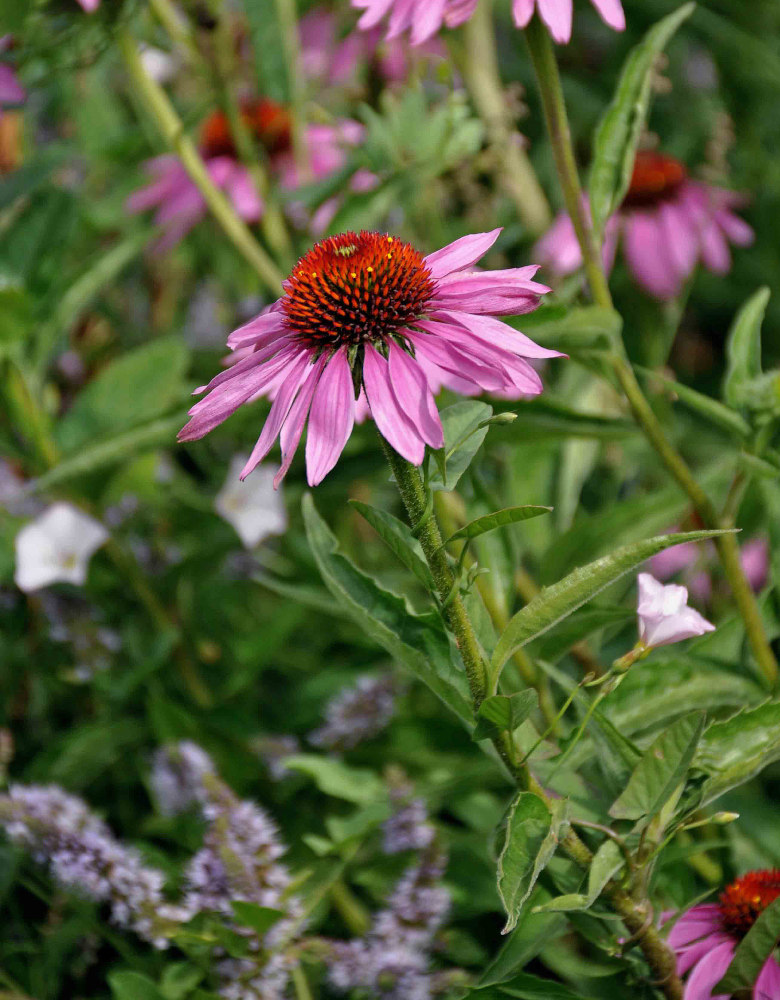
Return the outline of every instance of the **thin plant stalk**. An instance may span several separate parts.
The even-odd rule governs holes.
[[[594,301],[602,307],[612,309],[613,303],[600,251],[585,204],[573,147],[559,71],[551,37],[540,19],[536,16],[526,30],[526,37],[537,77],[544,112],[566,208],[571,218],[582,252],[585,271]],[[610,355],[609,362],[636,421],[674,479],[689,497],[706,528],[717,529],[724,525],[709,497],[696,480],[686,462],[669,439],[643,392],[623,349]],[[736,535],[729,534],[718,537],[716,544],[724,572],[728,580],[753,653],[768,686],[774,688],[778,681],[778,663],[767,638],[759,608],[741,565]]]
[[[518,216],[532,235],[540,235],[549,227],[551,220],[550,206],[529,159],[521,145],[521,137],[512,126],[508,113],[500,76],[492,11],[492,0],[481,0],[474,14],[464,27],[465,44],[459,62],[469,91],[486,128],[495,161],[497,181],[514,203]]]
[[[295,0],[274,0],[281,33],[290,93],[290,108],[292,123],[292,136],[293,154],[299,176],[299,184],[309,183],[313,178],[309,151],[306,139],[305,94],[305,80],[303,76],[300,40],[298,29],[298,18]]]
[[[466,607],[459,593],[453,593],[454,580],[442,542],[441,532],[419,470],[396,453],[382,438],[383,448],[396,482],[411,525],[419,541],[431,572],[447,623],[454,634],[465,668],[475,712],[487,695],[487,667]],[[640,947],[654,975],[659,987],[668,1000],[682,1000],[682,985],[676,973],[674,956],[654,925],[649,900],[635,901],[620,881],[612,880],[603,892]],[[492,740],[495,749],[520,789],[529,791],[541,798],[549,808],[553,801],[521,759],[512,734],[503,731]],[[564,852],[581,867],[588,869],[593,859],[592,852],[573,830],[569,829],[561,838],[560,845]]]
[[[255,270],[267,289],[277,295],[281,288],[283,276],[267,252],[262,248],[246,225],[235,212],[229,201],[213,182],[195,145],[186,134],[184,127],[163,89],[149,76],[140,57],[136,40],[124,30],[118,34],[117,45],[135,93],[155,123],[161,135],[178,156],[188,175],[198,189],[215,218],[229,239]]]

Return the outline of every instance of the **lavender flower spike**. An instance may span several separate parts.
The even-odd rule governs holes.
[[[343,688],[325,707],[325,725],[311,733],[309,739],[313,744],[334,750],[349,750],[382,731],[389,724],[395,709],[395,687],[392,677],[385,675],[377,677],[366,675],[359,677],[353,687]]]

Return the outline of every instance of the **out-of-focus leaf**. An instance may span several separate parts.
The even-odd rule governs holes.
[[[479,988],[505,982],[511,978],[567,928],[566,918],[561,915],[538,912],[538,908],[551,899],[551,894],[538,883],[528,900],[528,904],[521,914],[515,927],[498,953],[485,969],[479,981]]]
[[[365,804],[381,798],[385,793],[384,785],[379,777],[371,770],[351,767],[336,759],[313,754],[295,754],[285,758],[285,767],[306,774],[314,780],[318,788],[325,794],[351,802]]]
[[[146,976],[138,972],[128,970],[110,973],[107,978],[113,997],[117,1000],[165,1000],[164,996],[153,981]]]
[[[747,384],[762,374],[761,345],[761,328],[771,295],[770,289],[765,287],[758,290],[742,307],[735,318],[729,332],[726,344],[726,371],[723,389],[723,399],[731,406],[744,406],[746,401],[744,391]]]
[[[539,875],[554,852],[555,844],[550,844],[553,817],[546,804],[537,796],[530,792],[520,792],[511,805],[507,817],[504,844],[498,859],[497,883],[499,892],[507,914],[507,920],[502,933],[508,933],[516,926],[524,904],[529,897]]]
[[[499,672],[509,657],[517,650],[558,623],[612,583],[658,552],[685,541],[694,542],[718,536],[722,531],[702,531],[664,535],[630,544],[586,566],[574,571],[558,583],[546,588],[514,616],[500,637],[490,665],[494,674]]]
[[[652,81],[655,62],[679,27],[693,12],[695,3],[687,3],[654,25],[630,54],[624,66],[614,98],[601,120],[595,133],[593,159],[589,182],[589,196],[594,228],[599,237],[603,232],[606,221],[621,203],[629,187],[636,151],[646,122],[652,91]]]
[[[656,814],[685,779],[691,764],[704,727],[705,717],[703,713],[694,713],[679,720],[658,736],[644,754],[633,773],[626,788],[608,811],[613,818],[635,820]]]
[[[480,517],[470,522],[455,532],[446,540],[445,544],[461,539],[471,539],[500,527],[531,519],[552,511],[551,507],[532,505],[505,508]]]
[[[284,911],[264,906],[251,902],[234,900],[231,904],[236,920],[242,926],[252,928],[262,936],[285,915]]]
[[[460,719],[471,722],[470,699],[463,670],[453,662],[450,644],[437,615],[414,615],[403,599],[385,590],[338,551],[337,540],[316,510],[312,497],[307,494],[303,500],[303,516],[310,545],[324,582],[335,598],[370,637],[429,686]]]
[[[0,276],[0,351],[12,344],[24,339],[28,336],[32,324],[33,308],[31,299],[24,286],[16,282],[5,282]]]
[[[536,912],[564,912],[588,909],[593,904],[609,881],[622,867],[624,859],[619,847],[613,840],[605,840],[595,853],[589,870],[587,894],[569,894],[555,898],[536,907]]]
[[[512,732],[527,719],[538,704],[538,697],[535,690],[524,690],[509,696],[503,695],[497,695],[486,698],[482,703],[478,711],[478,720],[472,738],[478,740],[489,738],[499,731],[507,731]]]
[[[713,988],[713,993],[730,995],[740,993],[745,990],[751,991],[765,963],[772,955],[780,937],[780,899],[775,899],[761,912],[753,925],[737,946],[733,959],[725,975]],[[760,993],[756,991],[755,996],[763,1000]]]
[[[741,439],[747,439],[752,432],[750,425],[741,415],[731,408],[710,397],[696,391],[658,372],[647,369],[640,366],[635,366],[638,371],[651,378],[660,381],[663,385],[672,390],[676,397],[685,405],[712,424]]]
[[[0,180],[0,210],[5,208],[22,195],[28,196],[44,183],[52,171],[61,163],[64,156],[64,150],[53,145],[36,158],[5,174]]]
[[[622,318],[616,311],[598,306],[586,306],[562,311],[559,306],[540,307],[536,312],[520,318],[514,323],[542,346],[569,354],[574,354],[585,349],[592,350],[596,349],[607,350],[613,346],[622,329]]]
[[[243,0],[254,51],[254,61],[260,87],[259,92],[279,102],[289,103],[291,96],[291,85],[289,77],[283,33],[278,14],[280,5],[274,0]]]
[[[599,413],[580,410],[566,405],[545,395],[526,401],[512,403],[511,407],[518,417],[513,424],[503,427],[497,427],[493,433],[496,440],[517,441],[530,437],[537,441],[546,438],[590,438],[607,441],[624,439],[637,433],[636,424],[629,420],[605,416]],[[497,403],[496,408],[499,413],[510,404]]]
[[[605,627],[622,625],[634,618],[636,613],[634,609],[620,606],[585,607],[574,613],[539,640],[538,644],[534,647],[534,655],[543,660],[554,662],[565,654],[577,643],[587,638],[595,632]]]
[[[72,408],[60,423],[58,430],[59,443],[65,452],[72,452],[93,440],[159,416],[186,397],[187,389],[183,380],[188,360],[188,352],[180,337],[168,337],[150,343],[126,353],[108,365],[79,394]]]
[[[519,973],[508,982],[476,989],[469,993],[464,1000],[503,1000],[507,997],[521,998],[519,1000],[585,1000],[582,995],[574,992],[560,983],[538,977],[528,973]]]
[[[702,790],[704,804],[712,801],[730,789],[745,783],[769,765],[780,758],[780,702],[768,702],[758,707],[742,711],[722,722],[715,722],[707,728],[702,737],[694,761],[694,767],[704,772],[708,776]]]
[[[444,435],[444,459],[446,463],[446,483],[443,479],[439,468],[433,469],[430,476],[430,487],[435,490],[453,490],[468,467],[482,444],[488,432],[488,425],[482,426],[493,414],[493,408],[488,404],[476,401],[463,401],[443,409],[440,414]]]
[[[204,977],[204,971],[187,962],[175,962],[166,966],[160,981],[159,988],[166,1000],[182,1000],[191,993]]]
[[[390,513],[362,502],[352,499],[350,503],[371,525],[394,554],[420,581],[427,589],[433,591],[435,587],[431,572],[425,560],[419,543],[412,535],[409,527]]]
[[[329,615],[339,614],[342,610],[340,605],[330,597],[329,593],[322,588],[290,583],[265,573],[254,573],[252,578],[259,584],[269,590],[304,606]]]
[[[54,486],[58,486],[78,476],[93,472],[118,462],[128,461],[143,451],[174,443],[177,432],[188,418],[185,410],[173,416],[158,420],[91,445],[87,445],[29,484],[30,492],[43,492]]]

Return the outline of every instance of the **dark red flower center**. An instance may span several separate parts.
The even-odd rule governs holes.
[[[296,265],[287,283],[282,308],[291,326],[307,346],[318,348],[362,345],[367,342],[383,342],[423,315],[434,291],[434,281],[422,256],[413,246],[389,235],[364,231],[358,234],[350,232],[327,238],[314,246]]]
[[[726,888],[719,899],[719,907],[723,926],[726,931],[741,938],[747,933],[767,906],[780,896],[780,870],[775,869],[751,872],[737,879]]]
[[[291,146],[291,120],[288,110],[270,99],[263,98],[244,102],[241,108],[242,120],[254,138],[272,155],[287,151]],[[235,157],[237,155],[228,119],[222,111],[217,110],[208,117],[201,127],[200,149],[206,158],[224,155]]]
[[[637,155],[628,192],[624,200],[624,205],[628,207],[646,207],[653,206],[673,196],[688,176],[684,165],[670,156],[652,151],[639,151]]]

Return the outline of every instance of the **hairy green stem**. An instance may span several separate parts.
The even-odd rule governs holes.
[[[224,232],[255,270],[270,292],[277,294],[280,290],[283,276],[267,253],[258,243],[247,226],[234,211],[229,201],[213,182],[195,145],[185,132],[183,125],[164,91],[148,74],[141,60],[136,40],[124,30],[117,35],[117,46],[131,81],[135,93],[154,121],[163,138],[176,153],[185,169]]]
[[[613,309],[613,303],[599,248],[583,198],[559,72],[551,36],[536,16],[525,31],[535,70],[564,200],[582,250],[584,267],[594,300],[601,307]],[[625,395],[636,421],[674,479],[689,497],[706,528],[717,529],[723,526],[711,500],[696,480],[684,459],[669,439],[643,392],[624,352],[610,357],[613,371]],[[753,653],[767,684],[774,689],[778,681],[778,664],[767,637],[756,600],[741,566],[738,544],[735,535],[722,535],[715,542]]]
[[[385,453],[395,478],[410,522],[414,527],[433,577],[440,600],[444,602],[450,597],[454,580],[449,565],[435,514],[428,504],[426,492],[419,470],[396,453],[381,437]],[[619,881],[612,880],[604,891],[612,906],[641,948],[660,988],[668,1000],[682,1000],[682,986],[676,974],[674,956],[653,924],[649,902],[635,902]],[[454,633],[465,667],[474,706],[477,710],[487,694],[487,668],[465,605],[457,593],[447,604],[444,613],[448,624]],[[549,806],[553,800],[521,761],[512,734],[504,732],[493,740],[494,747],[518,786],[539,796]],[[561,839],[560,846],[573,861],[585,869],[589,868],[593,858],[592,852],[573,830],[569,829]]]
[[[551,211],[546,197],[527,155],[520,144],[520,136],[513,127],[507,108],[500,75],[492,13],[492,0],[481,0],[475,12],[464,27],[465,46],[459,61],[469,90],[478,111],[485,125],[496,163],[496,173],[499,184],[513,201],[520,219],[533,235],[541,235],[551,223]]]

